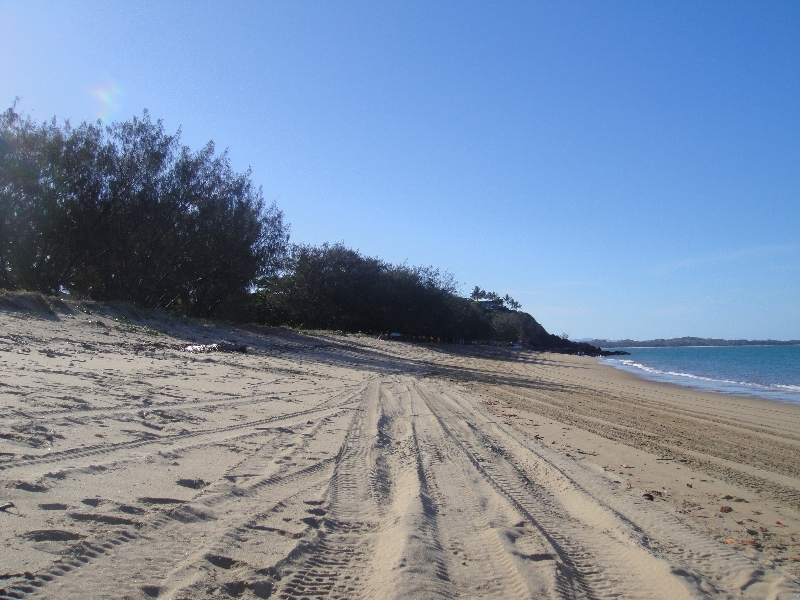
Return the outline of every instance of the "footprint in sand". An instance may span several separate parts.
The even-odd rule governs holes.
[[[33,530],[20,535],[20,537],[36,542],[59,541],[75,541],[81,539],[86,536],[77,533],[61,530]]]
[[[209,485],[210,485],[210,482],[205,481],[202,479],[195,479],[181,478],[176,483],[181,486],[192,489],[200,489]]]
[[[29,492],[37,493],[41,493],[46,492],[50,489],[45,486],[40,484],[34,484],[24,481],[20,481],[12,486],[16,489]]]

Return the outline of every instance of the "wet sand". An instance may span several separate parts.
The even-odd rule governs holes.
[[[499,349],[383,342],[368,338],[230,326],[89,303],[48,304],[33,296],[4,294],[0,300],[0,506],[0,598],[718,598],[797,598],[800,567],[800,406],[711,394],[645,381],[587,358]],[[248,346],[248,353],[185,353],[184,346],[226,341]]]

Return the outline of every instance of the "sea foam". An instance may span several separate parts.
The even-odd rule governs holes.
[[[792,403],[800,403],[800,346],[745,346],[738,347],[626,348],[631,354],[630,358],[607,358],[600,362],[638,375],[647,379],[685,386],[700,390],[736,395],[751,396]]]

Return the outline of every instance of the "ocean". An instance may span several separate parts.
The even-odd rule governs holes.
[[[771,400],[800,404],[800,345],[782,346],[683,347],[665,348],[618,348],[629,352],[631,356],[607,357],[601,362],[633,373],[647,379],[680,385],[700,390],[734,395],[759,397]]]

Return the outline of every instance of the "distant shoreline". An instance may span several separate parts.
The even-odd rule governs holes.
[[[722,347],[745,346],[771,346],[800,345],[800,340],[746,340],[742,339],[732,340],[709,338],[684,337],[680,338],[659,339],[640,341],[628,339],[612,341],[601,339],[586,340],[586,343],[603,348],[643,348],[666,347]]]

